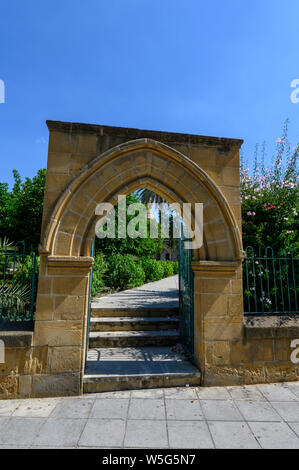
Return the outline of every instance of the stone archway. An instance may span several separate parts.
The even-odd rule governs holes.
[[[148,187],[171,202],[204,202],[204,245],[195,255],[193,266],[195,285],[194,303],[195,357],[201,368],[204,384],[218,383],[223,375],[234,373],[230,367],[230,346],[233,341],[240,338],[243,317],[241,264],[242,254],[238,151],[242,141],[207,137],[68,123],[48,122],[50,136],[46,186],[40,251],[41,259],[34,338],[34,346],[44,351],[45,360],[42,373],[37,380],[35,395],[62,394],[82,394],[82,380],[84,368],[89,279],[93,259],[89,255],[94,236],[95,206],[102,201],[116,203],[117,195],[128,193],[140,187]]]

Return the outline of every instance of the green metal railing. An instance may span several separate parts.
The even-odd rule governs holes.
[[[86,345],[85,360],[87,360],[89,345],[90,324],[91,309],[92,295],[92,291],[93,273],[93,269],[92,267],[90,274],[89,290],[88,307],[88,315],[87,328],[86,341]],[[93,257],[94,259],[95,253],[95,239],[94,239],[91,250],[91,257]]]
[[[260,247],[257,254],[252,246],[248,246],[245,251],[246,256],[244,261],[243,270],[244,308],[244,314],[293,314],[298,313],[299,285],[299,258],[294,256],[291,248],[287,248],[281,255],[275,256],[273,248],[269,246],[262,250]]]
[[[194,293],[194,283],[192,265],[192,256],[193,250],[184,248],[184,241],[193,241],[190,239],[182,236],[178,241],[178,264],[179,270],[178,274],[179,280],[179,301],[180,323],[180,335],[183,345],[192,357],[194,353],[194,299],[193,301]]]
[[[7,242],[0,246],[0,321],[32,321],[34,316],[35,305],[37,285],[37,269],[38,271],[37,255],[32,250],[27,254],[24,242],[20,241],[13,245]]]

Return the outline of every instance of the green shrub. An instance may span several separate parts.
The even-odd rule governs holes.
[[[161,263],[161,262],[158,261],[154,259],[146,257],[141,258],[141,262],[145,275],[146,281],[156,281],[162,279],[164,276],[164,269]]]
[[[168,277],[173,275],[174,271],[174,269],[173,262],[169,260],[162,260],[158,262],[162,265],[164,272],[163,277]]]
[[[135,261],[133,256],[128,254],[123,255],[117,254],[111,254],[108,259],[108,269],[105,277],[106,285],[113,288],[118,288],[122,290],[136,287],[144,284],[145,280],[145,273],[142,266],[139,262]]]
[[[93,272],[92,287],[91,293],[93,297],[97,295],[100,289],[100,288],[104,287],[105,283],[104,282],[104,277],[107,270],[107,263],[105,259],[105,257],[103,253],[96,253],[94,260],[95,259],[93,268]]]

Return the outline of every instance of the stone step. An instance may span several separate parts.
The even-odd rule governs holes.
[[[200,385],[200,372],[195,365],[190,362],[182,355],[174,352],[170,347],[141,347],[139,348],[97,348],[89,350],[86,365],[84,380],[84,393],[94,393],[98,392],[137,389],[154,388]]]
[[[90,332],[101,331],[120,331],[159,330],[157,331],[164,330],[178,329],[179,323],[179,319],[175,317],[171,318],[172,317],[95,317],[90,319]]]
[[[179,312],[178,308],[125,308],[104,308],[98,307],[96,303],[91,303],[91,310],[90,314],[91,318],[98,317],[167,317],[178,316]]]
[[[149,346],[170,346],[176,344],[179,340],[179,333],[177,330],[153,331],[116,331],[110,332],[104,331],[98,332],[90,332],[89,337],[89,348],[103,348],[126,347]]]

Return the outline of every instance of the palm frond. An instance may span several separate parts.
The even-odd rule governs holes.
[[[164,203],[167,201],[159,195],[152,191],[148,189],[144,188],[137,190],[138,197],[140,198],[141,203],[146,204],[150,203],[153,204],[157,204]]]
[[[8,283],[4,285],[0,286],[0,306],[2,310],[7,311],[11,310],[14,312],[25,313],[26,309],[30,302],[30,298],[31,290],[30,285],[19,282],[13,283]]]

